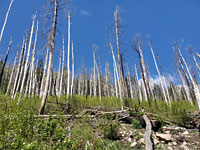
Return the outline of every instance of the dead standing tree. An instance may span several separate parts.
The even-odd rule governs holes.
[[[144,60],[142,52],[142,44],[139,36],[136,36],[136,37],[132,43],[131,42],[132,46],[132,49],[138,54],[140,67],[142,76],[142,81],[143,79],[145,93],[147,94],[147,99],[149,103],[150,108],[151,106],[151,100],[152,102],[148,87],[146,70],[145,67]]]
[[[14,1],[15,0],[11,0],[9,7],[7,11],[4,23],[0,34],[0,45],[2,40],[2,39],[5,27],[7,22],[8,16],[10,12],[10,10]]]
[[[43,93],[41,104],[39,110],[39,114],[43,114],[44,112],[44,110],[46,102],[48,90],[49,85],[49,81],[51,73],[52,67],[53,57],[53,53],[55,45],[56,30],[57,28],[57,22],[58,6],[58,0],[55,0],[54,4],[54,8],[53,23],[52,31],[50,35],[50,47],[49,60],[47,72],[46,80]]]
[[[122,89],[123,85],[123,82],[121,70],[121,58],[120,51],[119,36],[119,32],[120,34],[119,29],[119,9],[117,6],[116,9],[114,13],[115,24],[116,38],[117,51],[118,57],[118,64],[119,80],[119,94],[121,102],[121,110],[124,110],[124,106],[123,93],[123,87]]]

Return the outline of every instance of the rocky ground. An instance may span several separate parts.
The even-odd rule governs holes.
[[[196,150],[200,149],[200,136],[198,131],[194,129],[188,129],[180,127],[174,126],[162,126],[164,127],[160,128],[158,132],[153,132],[153,137],[154,145],[155,149],[172,150]],[[145,145],[144,136],[145,129],[134,129],[131,125],[123,124],[122,123],[122,128],[120,128],[121,137],[120,141],[126,143],[127,141],[130,142],[130,146],[133,148],[138,149],[145,149]]]
[[[200,112],[193,114],[193,120],[191,123],[194,127],[189,129],[183,128],[185,127],[180,127],[176,125],[170,124],[162,126],[153,131],[152,132],[152,136],[154,144],[154,149],[159,150],[200,150],[200,134],[199,130]],[[119,114],[118,118],[122,117],[124,119],[118,119],[120,120],[119,137],[119,139],[115,140],[125,145],[130,144],[131,149],[138,150],[146,149],[145,148],[145,142],[144,138],[145,130],[144,125],[142,128],[142,126],[138,128],[134,128],[132,121],[134,120],[138,120],[138,118],[127,116],[125,114],[120,114]],[[97,136],[101,136],[103,139],[103,136],[97,134]],[[121,116],[125,116],[127,117],[123,117]],[[94,122],[93,127],[95,123]]]

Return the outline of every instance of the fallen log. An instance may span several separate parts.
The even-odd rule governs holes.
[[[143,117],[145,121],[146,125],[146,129],[144,137],[145,141],[145,150],[153,150],[154,148],[154,146],[152,138],[152,133],[151,135],[152,131],[152,126],[150,121],[146,115],[144,113]]]

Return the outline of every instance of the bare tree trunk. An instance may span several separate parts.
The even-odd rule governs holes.
[[[40,87],[40,98],[42,96],[43,92],[43,87],[45,83],[44,84],[46,75],[47,67],[48,59],[49,51],[49,47],[48,45],[45,58],[45,62],[44,67],[42,79]]]
[[[10,50],[10,48],[12,44],[13,38],[11,38],[7,51],[5,59],[3,65],[0,75],[0,86],[1,84],[3,75],[5,67],[8,57]]]
[[[168,103],[165,90],[163,84],[161,75],[158,67],[154,53],[151,43],[149,43],[149,44],[152,54],[154,61],[155,65],[159,78],[162,91],[163,91],[164,97],[165,102],[168,104]]]
[[[95,98],[96,96],[96,73],[95,75],[96,66],[95,53],[97,47],[95,46],[93,46],[93,59],[94,63],[93,76],[93,92]]]
[[[68,74],[67,79],[67,100],[69,98],[70,90],[70,41],[71,43],[70,36],[70,29],[71,25],[70,20],[71,17],[69,12],[68,15],[68,48],[67,63],[67,76]]]
[[[144,61],[143,55],[142,53],[141,42],[139,38],[137,36],[136,42],[135,40],[135,44],[132,45],[133,49],[138,53],[139,61],[141,70],[142,78],[144,85],[144,92],[146,93],[149,104],[150,108],[151,106],[151,101],[152,101],[148,88],[149,90],[148,86],[147,75],[145,66]]]
[[[112,44],[110,43],[109,45],[112,53],[113,61],[113,65],[115,77],[114,75],[115,78],[116,76],[117,82],[115,82],[116,96],[119,97],[117,96],[121,93],[117,92],[120,91],[117,89],[121,88],[118,86],[120,86],[119,75],[117,67],[117,65],[114,53]]]
[[[29,42],[27,55],[24,69],[22,82],[20,91],[20,95],[18,100],[18,104],[20,102],[22,95],[25,82],[26,76],[28,65],[30,53],[31,46],[32,42],[32,38],[34,27],[36,15],[34,15],[33,18],[32,26],[31,29]]]
[[[62,65],[62,69],[60,78],[60,82],[59,95],[58,93],[60,99],[60,95],[62,94],[62,90],[63,80],[64,72],[65,58],[65,53],[64,40],[64,36],[63,39],[63,56]]]
[[[14,84],[12,91],[12,95],[11,93],[13,99],[15,94],[15,93],[17,85],[17,80],[18,82],[19,76],[21,71],[20,71],[23,67],[23,62],[24,54],[26,51],[26,46],[27,40],[24,39],[23,41],[22,48],[19,60],[19,62],[16,73]]]
[[[9,81],[6,93],[7,96],[9,93],[10,88],[13,78],[14,71],[17,66],[16,67],[18,56],[18,49],[15,56],[13,67],[12,70]]]
[[[42,99],[41,104],[39,110],[39,114],[43,114],[44,112],[44,111],[47,95],[49,85],[49,81],[51,73],[52,67],[53,58],[53,54],[55,43],[56,30],[57,26],[57,15],[58,5],[58,1],[56,0],[55,1],[54,14],[53,27],[51,35],[51,44],[50,42],[51,46],[50,44],[51,49],[49,55],[49,62],[48,67],[46,80],[44,90]]]
[[[129,86],[131,99],[133,99],[133,90],[131,77],[128,66],[128,65],[127,63],[127,68],[128,80],[128,84]]]
[[[71,87],[71,95],[70,93],[71,97],[73,95],[73,91],[74,77],[74,48],[73,39],[72,42],[72,74]]]
[[[60,49],[59,63],[58,71],[57,75],[56,84],[56,95],[58,95],[59,97],[60,89],[59,91],[60,87],[60,79],[61,73],[60,72],[61,68],[60,70],[61,66],[61,59],[62,53],[61,55],[61,51]]]
[[[137,86],[137,87],[139,94],[139,99],[141,102],[142,98],[142,95],[140,87],[138,80],[138,76],[136,64],[135,63],[135,68],[136,80],[137,84],[136,82]]]
[[[121,110],[125,109],[124,108],[123,92],[122,88],[122,84],[123,80],[122,82],[121,66],[121,59],[119,45],[119,23],[118,25],[119,11],[117,7],[116,10],[114,14],[115,21],[116,37],[117,46],[118,58],[118,63],[119,79],[119,92],[121,103]]]
[[[98,80],[99,84],[98,82],[99,88],[98,86],[99,92],[99,98],[101,102],[101,83],[100,70],[96,63],[95,63],[97,70]]]
[[[8,16],[10,12],[10,10],[14,1],[15,0],[11,0],[9,7],[7,11],[7,12],[4,22],[1,32],[0,37],[0,45],[2,40],[2,39],[5,27],[7,22]]]
[[[109,98],[110,96],[109,87],[110,83],[109,85],[110,78],[109,65],[107,61],[105,69],[106,79],[106,94]]]
[[[186,62],[180,51],[179,47],[178,49],[178,53],[179,51],[180,56],[182,59],[188,73],[191,81],[192,81],[193,87],[194,87],[194,91],[196,98],[199,110],[200,110],[200,93],[198,85],[194,80],[191,74]]]
[[[30,97],[30,96],[32,88],[34,76],[33,73],[34,75],[35,66],[34,68],[35,62],[35,53],[37,42],[38,27],[38,22],[37,20],[37,24],[35,36],[34,46],[32,51],[32,55],[30,69],[31,73],[30,71],[30,79],[29,94],[29,99]]]

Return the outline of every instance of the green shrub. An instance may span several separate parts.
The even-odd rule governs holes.
[[[132,121],[132,127],[136,129],[141,129],[142,127],[142,126],[139,120],[136,119]]]

